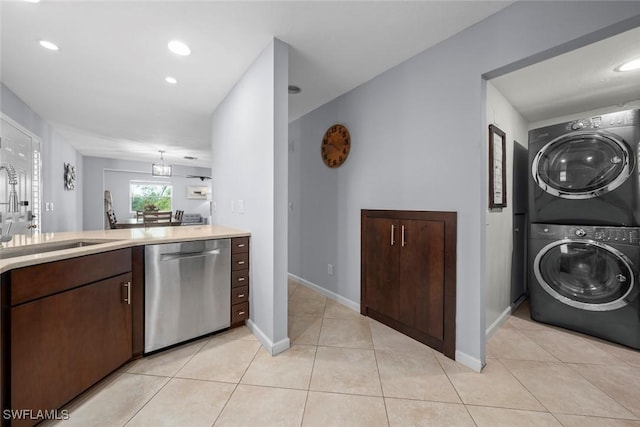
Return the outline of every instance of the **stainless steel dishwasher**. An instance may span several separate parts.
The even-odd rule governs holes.
[[[231,251],[230,238],[165,244],[149,245],[145,247],[145,345],[144,352],[147,353],[216,331],[230,326],[230,287]]]

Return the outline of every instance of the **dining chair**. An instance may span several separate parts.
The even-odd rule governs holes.
[[[116,229],[117,227],[117,221],[116,216],[114,211],[110,209],[106,211],[107,218],[109,223],[110,229]]]
[[[144,218],[143,217],[144,211],[140,210],[137,210],[136,213],[136,219],[140,220]]]
[[[172,211],[161,211],[163,212],[155,211],[145,211],[143,214],[143,222],[145,227],[156,226],[170,226],[171,224]]]
[[[184,211],[182,210],[176,210],[172,223],[172,225],[177,226],[182,224],[183,214],[184,216]]]

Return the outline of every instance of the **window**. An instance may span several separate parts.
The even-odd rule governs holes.
[[[152,210],[168,211],[172,211],[172,185],[168,184],[153,182],[130,182],[130,210],[133,212],[154,209]]]

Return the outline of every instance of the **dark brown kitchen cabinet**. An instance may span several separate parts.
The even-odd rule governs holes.
[[[232,327],[243,325],[249,317],[249,237],[241,237],[231,239],[232,248],[231,283],[231,317],[230,322]]]
[[[13,270],[3,275],[2,334],[3,354],[8,356],[2,362],[2,409],[31,410],[33,414],[58,409],[132,358],[132,293],[131,249],[113,251],[36,265]],[[10,425],[32,425],[39,420],[13,419]],[[9,424],[8,420],[3,420],[3,424]]]
[[[455,354],[456,212],[394,211],[362,210],[362,234],[361,312],[453,358]]]

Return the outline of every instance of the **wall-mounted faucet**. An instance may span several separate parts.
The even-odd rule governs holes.
[[[0,165],[0,170],[5,170],[7,174],[8,180],[8,184],[12,187],[9,193],[8,206],[8,213],[14,213],[19,212],[19,208],[18,197],[16,189],[16,185],[18,184],[17,175],[15,169],[12,165],[8,164],[6,165]]]

